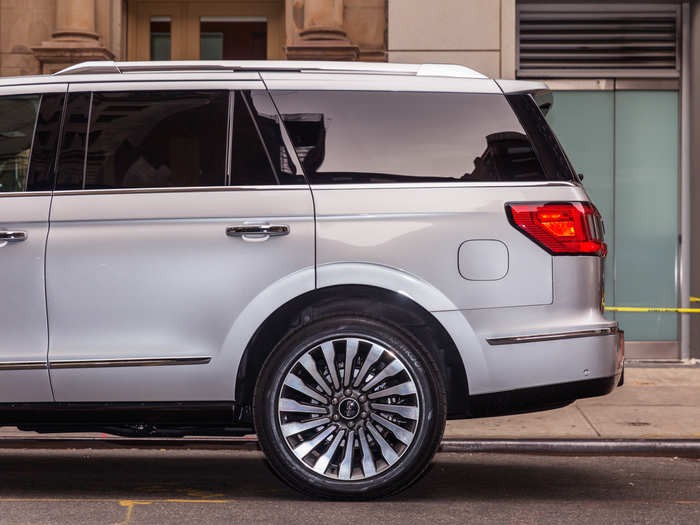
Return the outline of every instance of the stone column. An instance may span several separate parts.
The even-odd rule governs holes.
[[[74,64],[86,61],[103,60],[109,60],[114,57],[113,53],[104,47],[100,41],[99,36],[95,31],[95,0],[56,0],[56,22],[55,29],[50,40],[42,42],[41,46],[33,48],[34,53],[41,65],[42,73],[49,74]]]
[[[343,27],[343,0],[305,0],[304,5],[303,28],[299,33],[299,41],[294,44],[287,46],[287,57],[292,60],[345,60],[352,61],[357,60],[359,53],[359,48],[348,39]]]

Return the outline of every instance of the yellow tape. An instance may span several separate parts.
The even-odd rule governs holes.
[[[681,308],[659,307],[623,307],[607,306],[604,304],[604,309],[607,311],[632,312],[663,312],[690,313],[700,313],[700,308]],[[689,298],[690,302],[700,302],[700,298],[692,296]]]
[[[700,313],[700,308],[678,308],[656,307],[645,308],[643,307],[616,307],[606,306],[603,308],[607,311],[632,312],[665,312],[688,313],[693,313],[695,314]]]

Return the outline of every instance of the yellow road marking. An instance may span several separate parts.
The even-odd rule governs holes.
[[[122,506],[127,507],[127,512],[126,516],[124,520],[114,525],[125,525],[129,523],[134,509],[135,505],[147,505],[151,503],[150,501],[123,500],[119,500],[119,505]]]

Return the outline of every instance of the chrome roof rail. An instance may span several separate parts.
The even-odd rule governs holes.
[[[389,74],[434,77],[486,78],[483,74],[461,65],[439,64],[410,64],[359,62],[274,61],[172,61],[132,62],[92,61],[74,65],[54,73],[54,75],[144,73],[161,72],[273,72],[299,72]]]

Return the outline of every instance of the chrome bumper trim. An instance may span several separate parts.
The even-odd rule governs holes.
[[[544,334],[516,336],[493,338],[487,338],[488,345],[507,345],[523,343],[528,343],[549,341],[565,339],[603,336],[614,335],[618,333],[618,326],[600,329]]]
[[[204,357],[199,356],[195,357],[150,358],[107,359],[91,360],[58,360],[50,362],[50,369],[56,369],[91,368],[116,367],[155,366],[192,365],[207,364],[211,362],[211,357]]]

